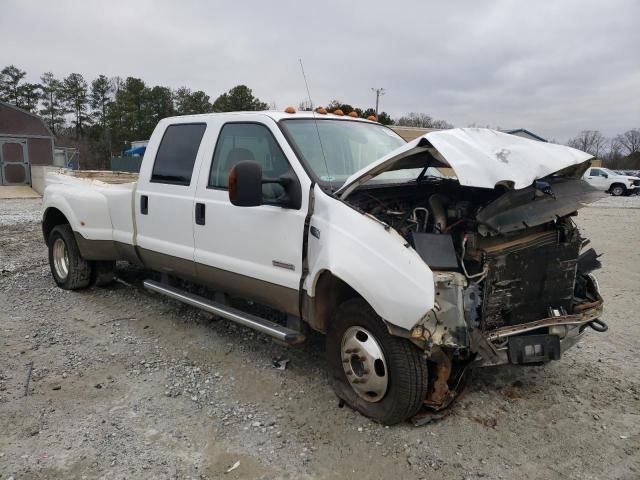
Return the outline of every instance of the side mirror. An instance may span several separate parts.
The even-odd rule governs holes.
[[[228,177],[229,199],[233,205],[243,207],[249,207],[258,206],[263,204],[276,205],[284,208],[297,209],[301,209],[302,199],[302,193],[301,186],[297,178],[293,173],[289,173],[277,178],[262,178],[262,166],[258,162],[252,161],[241,161],[234,166],[231,170]],[[284,190],[285,195],[276,202],[264,202],[263,197],[262,184],[280,184]]]
[[[262,205],[262,168],[260,164],[254,161],[241,161],[234,166],[231,170],[228,177],[229,199],[233,205],[243,207],[250,207]]]
[[[604,178],[608,178],[610,176],[606,173],[602,172],[601,174]]]

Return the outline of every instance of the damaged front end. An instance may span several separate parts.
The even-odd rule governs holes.
[[[425,404],[435,410],[446,408],[463,384],[467,367],[509,364],[538,364],[557,359],[583,336],[587,327],[603,332],[607,327],[599,318],[604,307],[593,272],[600,264],[594,249],[584,249],[588,245],[573,220],[579,208],[601,197],[600,193],[578,178],[579,168],[571,175],[556,174],[534,182],[531,186],[517,190],[501,187],[491,189],[462,186],[456,180],[441,178],[426,178],[410,186],[367,186],[354,191],[348,202],[398,231],[417,252],[433,272],[436,292],[434,306],[409,333],[410,338],[424,349],[430,362],[431,388]]]

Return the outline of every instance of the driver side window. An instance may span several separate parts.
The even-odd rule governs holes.
[[[254,123],[228,123],[223,126],[216,144],[209,179],[208,186],[214,188],[227,189],[229,172],[237,163],[247,160],[255,161],[262,166],[263,176],[267,178],[277,178],[288,172],[290,168],[288,161],[268,128],[263,125]],[[277,184],[265,184],[263,188],[263,198],[265,202],[274,202],[285,193],[282,186]]]
[[[593,168],[591,171],[591,175],[594,176],[601,176],[601,171],[598,169]]]

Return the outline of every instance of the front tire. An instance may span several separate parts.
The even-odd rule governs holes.
[[[382,320],[363,299],[351,299],[338,306],[334,321],[329,325],[326,340],[330,382],[337,396],[352,408],[382,424],[391,425],[401,422],[415,415],[422,405],[428,390],[428,371],[426,361],[420,349],[408,340],[390,335]]]
[[[91,282],[92,272],[91,264],[80,256],[80,252],[71,228],[68,224],[65,224],[54,227],[49,236],[48,242],[49,250],[49,263],[54,280],[59,287],[68,290],[75,290],[85,288],[89,286]]]
[[[619,184],[616,184],[612,186],[610,190],[612,195],[615,196],[620,196],[624,194],[626,190],[626,189],[623,185]]]

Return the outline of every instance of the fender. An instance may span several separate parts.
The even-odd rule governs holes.
[[[433,273],[416,252],[397,232],[376,219],[359,212],[337,199],[329,196],[316,186],[316,202],[310,228],[317,233],[309,236],[309,272],[304,286],[309,296],[314,297],[317,281],[321,274],[327,270],[345,282],[366,300],[381,318],[395,326],[409,330],[425,316],[434,306],[434,280]]]
[[[43,204],[45,211],[49,208],[55,208],[64,214],[73,230],[89,240],[112,240],[114,236],[107,198],[102,193],[92,188],[83,188],[82,184],[76,180],[75,188],[67,188],[67,178],[60,182],[54,181],[48,184],[44,191]]]

